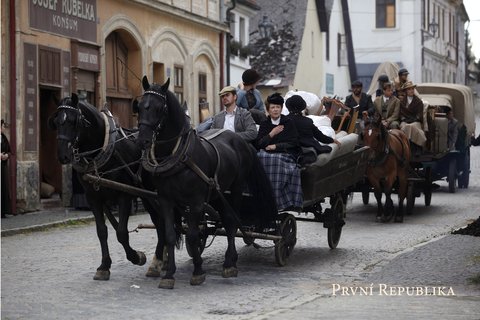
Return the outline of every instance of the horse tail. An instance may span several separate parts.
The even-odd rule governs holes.
[[[252,162],[252,166],[247,179],[249,190],[254,199],[254,203],[257,204],[261,226],[265,226],[275,219],[275,217],[278,213],[276,203],[272,186],[269,178],[265,171],[263,166],[258,157],[255,148],[250,145]]]

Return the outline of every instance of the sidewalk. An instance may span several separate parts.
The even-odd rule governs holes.
[[[57,226],[80,221],[94,221],[94,217],[91,211],[81,210],[77,210],[70,208],[62,208],[54,208],[46,210],[27,213],[14,216],[9,215],[5,218],[1,219],[1,236],[7,236],[14,235],[19,233],[44,230],[44,229]]]

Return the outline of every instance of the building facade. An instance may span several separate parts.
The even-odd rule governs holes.
[[[12,94],[2,94],[2,115],[11,125],[10,137],[15,147],[15,165],[12,171],[16,192],[17,206],[26,211],[39,209],[41,205],[41,183],[47,183],[53,186],[65,205],[69,205],[71,197],[72,170],[70,166],[61,166],[56,158],[56,133],[47,128],[47,119],[56,109],[56,101],[74,92],[99,108],[106,106],[112,111],[119,125],[126,127],[136,127],[136,117],[131,108],[131,101],[142,94],[141,77],[146,74],[151,82],[163,83],[170,77],[170,90],[175,93],[180,102],[186,104],[193,125],[202,121],[202,111],[206,106],[211,114],[218,111],[218,91],[223,84],[225,35],[230,29],[221,17],[225,7],[223,1],[209,0],[152,0],[148,1],[92,0],[65,0],[61,1],[31,0],[25,1],[11,0],[2,2],[2,30],[9,30],[2,37],[2,90]]]
[[[390,61],[408,69],[410,73],[409,78],[415,82],[438,82],[465,83],[466,75],[466,48],[464,24],[469,20],[462,0],[373,0],[357,1],[349,0],[352,34],[358,73],[363,83],[368,87],[377,66],[382,62]]]
[[[264,75],[264,81],[257,86],[265,97],[274,92],[279,92],[283,94],[290,90],[301,90],[311,92],[319,96],[341,96],[345,97],[349,90],[352,75],[348,55],[349,47],[348,36],[348,8],[344,0],[304,0],[293,3],[286,0],[257,0],[258,4],[261,8],[259,12],[252,20],[250,26],[250,33],[252,37],[252,46],[255,50],[255,55],[250,58],[251,65]]]

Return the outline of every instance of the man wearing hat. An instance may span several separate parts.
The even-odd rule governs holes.
[[[415,86],[411,81],[407,81],[401,88],[405,93],[405,95],[401,101],[400,108],[400,127],[404,132],[412,143],[411,142],[412,154],[420,154],[426,142],[426,135],[422,128],[423,124],[423,118],[424,106],[422,101],[415,93]]]
[[[394,78],[395,92],[401,91],[402,90],[402,86],[408,81],[408,77],[409,73],[407,69],[403,68],[401,68],[398,72],[398,76]]]
[[[314,124],[311,118],[303,116],[302,112],[306,107],[306,103],[300,95],[294,95],[287,99],[285,103],[289,113],[288,117],[293,120],[298,132],[300,145],[303,147],[313,147],[318,154],[331,152],[332,148],[326,145],[321,145],[319,142],[327,144],[333,143],[340,144],[338,140],[334,139],[323,134]]]
[[[388,76],[385,74],[383,74],[378,77],[378,85],[379,85],[377,90],[376,91],[376,97],[382,96],[384,92],[383,90],[384,84],[388,83],[390,82]]]
[[[245,109],[237,107],[236,101],[237,95],[235,87],[231,86],[227,86],[222,89],[219,94],[224,109],[218,114],[214,116],[211,129],[226,129],[237,133],[245,140],[250,142],[257,138],[257,128],[250,112]]]
[[[242,108],[249,110],[257,110],[265,113],[265,106],[262,99],[261,93],[256,88],[257,84],[261,78],[261,76],[255,69],[249,69],[244,71],[242,75],[243,89],[238,90],[237,105]]]
[[[357,80],[352,82],[351,87],[352,94],[346,97],[345,106],[349,107],[353,116],[353,108],[359,105],[359,114],[363,114],[363,111],[367,111],[372,108],[373,108],[373,104],[371,96],[364,92],[362,92],[363,85],[361,81]]]

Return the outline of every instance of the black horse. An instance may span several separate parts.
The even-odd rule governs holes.
[[[108,110],[99,111],[93,106],[83,101],[79,102],[77,94],[72,94],[71,98],[65,98],[58,103],[57,111],[49,118],[48,122],[50,129],[57,130],[58,156],[59,162],[63,164],[71,163],[78,173],[78,177],[85,190],[86,198],[95,217],[97,235],[100,242],[102,254],[102,261],[94,276],[94,280],[108,280],[110,275],[111,260],[107,241],[108,233],[104,213],[109,219],[116,232],[117,238],[124,248],[128,260],[137,265],[145,264],[146,258],[144,253],[131,248],[129,242],[128,221],[132,208],[133,195],[115,190],[94,185],[83,180],[82,176],[87,173],[128,185],[138,185],[140,182],[137,176],[137,172],[140,165],[141,151],[132,135],[127,136],[124,131],[117,128],[112,116]],[[159,240],[153,260],[146,275],[154,277],[160,276],[161,261],[163,256],[163,239],[162,234],[158,233]],[[155,203],[146,198],[142,198],[144,206],[150,214],[153,223],[158,226],[157,230],[162,229],[162,222],[155,210]],[[109,207],[114,204],[118,204],[118,223],[111,213]]]
[[[235,236],[237,228],[241,226],[239,214],[242,200],[242,192],[247,183],[263,216],[265,221],[273,221],[277,212],[272,194],[270,183],[256,155],[255,149],[234,132],[221,130],[214,133],[209,140],[198,136],[191,127],[189,121],[174,94],[168,90],[170,79],[164,85],[150,84],[145,76],[143,81],[144,94],[140,102],[134,105],[134,112],[138,112],[139,126],[139,134],[138,141],[145,150],[142,164],[145,170],[150,171],[153,184],[157,190],[161,213],[165,222],[165,232],[168,260],[166,273],[159,284],[160,288],[174,288],[174,274],[176,269],[174,255],[175,233],[174,227],[177,214],[181,214],[187,225],[186,241],[192,250],[194,268],[190,284],[195,285],[203,284],[205,277],[199,245],[199,225],[205,215],[205,204],[210,203],[218,212],[227,235],[228,243],[222,273],[222,277],[236,277],[238,272],[236,264],[238,257],[235,246]],[[231,191],[227,201],[223,193],[227,190]]]

